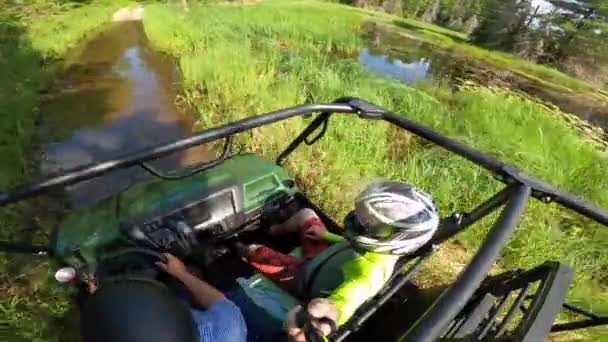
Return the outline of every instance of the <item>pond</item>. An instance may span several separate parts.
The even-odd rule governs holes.
[[[178,107],[175,103],[179,90],[180,77],[175,61],[151,49],[147,41],[140,22],[122,22],[114,24],[69,54],[66,59],[66,69],[55,82],[40,107],[40,120],[37,134],[41,147],[40,169],[43,175],[51,175],[80,166],[112,158],[163,142],[173,140],[190,134],[195,123],[193,114]],[[148,176],[143,170],[136,167],[115,172],[68,188],[69,197],[74,207],[90,205]],[[207,159],[207,152],[201,147],[155,161],[154,165],[164,170],[171,170],[187,164]]]
[[[557,106],[565,112],[575,114],[581,118],[595,125],[608,129],[608,107],[599,101],[591,101],[586,97],[579,94],[562,92],[545,87],[540,82],[520,76],[508,70],[501,70],[477,60],[473,60],[458,52],[405,37],[392,30],[378,26],[373,26],[367,36],[367,48],[360,51],[358,58],[360,63],[372,72],[380,76],[394,78],[404,83],[409,84],[425,82],[436,83],[458,84],[464,81],[472,81],[484,85],[494,85],[508,88],[523,92]]]

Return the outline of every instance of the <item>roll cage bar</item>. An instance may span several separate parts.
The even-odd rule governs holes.
[[[505,188],[469,213],[457,213],[442,220],[441,228],[434,238],[413,257],[419,259],[406,271],[396,274],[382,292],[358,311],[354,317],[331,336],[333,340],[342,340],[355,331],[385,302],[405,284],[424,259],[430,255],[433,245],[443,242],[487,215],[504,206],[500,215],[488,233],[485,240],[468,265],[448,288],[403,336],[402,340],[413,341],[433,341],[444,335],[448,327],[474,296],[517,224],[531,196],[545,203],[555,202],[608,227],[608,211],[593,205],[542,180],[527,174],[514,166],[504,163],[461,142],[452,139],[404,117],[358,98],[340,98],[333,103],[301,105],[255,116],[192,134],[188,137],[141,150],[131,154],[77,168],[56,176],[17,187],[5,192],[0,192],[0,207],[32,197],[57,187],[66,186],[104,175],[114,170],[135,166],[139,166],[162,178],[171,180],[173,176],[163,175],[146,163],[175,152],[222,139],[226,139],[226,146],[230,145],[230,137],[236,134],[297,116],[309,116],[315,113],[320,113],[290,144],[277,158],[276,163],[280,165],[300,144],[312,145],[325,134],[332,114],[354,115],[364,119],[383,120],[423,138],[480,166],[493,173],[498,180],[506,184]],[[565,303],[563,308],[586,316],[588,320],[542,327],[547,332],[569,330],[608,323],[608,317],[600,317]],[[20,243],[0,242],[0,251],[47,254],[50,248]],[[230,157],[229,147],[225,147],[219,159],[196,166],[188,175],[213,167]],[[319,130],[314,138],[309,137]]]

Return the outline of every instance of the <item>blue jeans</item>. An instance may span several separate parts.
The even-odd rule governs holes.
[[[278,341],[286,339],[282,327],[282,322],[276,319],[269,314],[262,308],[258,306],[250,299],[242,288],[243,287],[237,285],[236,287],[228,291],[225,296],[239,308],[245,320],[247,327],[247,342],[254,342]]]

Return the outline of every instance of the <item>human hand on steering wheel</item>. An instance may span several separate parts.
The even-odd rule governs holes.
[[[323,340],[323,337],[328,335],[337,329],[337,325],[339,314],[338,310],[331,300],[324,298],[316,298],[309,302],[306,312],[301,306],[294,307],[288,314],[285,324],[285,328],[290,342],[314,342],[318,340]]]
[[[189,272],[184,263],[178,258],[169,253],[162,253],[166,258],[165,262],[161,261],[155,263],[159,268],[169,274],[170,274],[178,279],[184,275],[189,273]]]

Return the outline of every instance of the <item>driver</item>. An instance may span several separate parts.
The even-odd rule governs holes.
[[[413,186],[395,182],[382,181],[373,183],[357,197],[354,210],[345,218],[345,235],[341,236],[329,232],[317,214],[312,209],[302,209],[286,221],[270,228],[270,233],[275,236],[287,234],[299,234],[301,245],[300,253],[284,254],[262,245],[240,245],[239,249],[242,256],[263,275],[272,280],[272,284],[264,283],[264,277],[255,276],[246,281],[241,280],[240,284],[248,298],[247,302],[253,302],[284,322],[284,328],[292,341],[306,341],[306,337],[298,318],[303,314],[310,319],[310,324],[320,335],[327,336],[340,325],[346,322],[362,304],[373,297],[381,290],[392,274],[396,263],[401,256],[413,253],[429,241],[437,229],[439,222],[438,210],[431,196]],[[281,289],[301,299],[310,299],[306,310],[283,293]],[[257,329],[254,324],[248,324],[253,318],[242,310],[249,328]],[[235,300],[236,304],[242,307],[239,300]],[[273,284],[281,288],[273,290]]]
[[[226,298],[224,294],[211,285],[191,273],[180,259],[168,253],[165,253],[166,263],[157,261],[156,265],[161,269],[174,277],[184,285],[194,299],[194,308],[191,308],[192,316],[198,330],[200,342],[244,342],[246,339],[247,331],[244,319],[238,307],[231,301]]]
[[[154,281],[137,278],[128,278],[109,281],[98,289],[92,287],[90,296],[84,302],[81,319],[82,341],[88,342],[246,342],[247,331],[244,319],[238,307],[224,296],[221,292],[189,272],[183,263],[173,255],[165,254],[167,261],[157,263],[158,267],[173,276],[183,284],[193,298],[194,306],[189,308],[183,301],[177,299],[174,293],[162,284]]]

